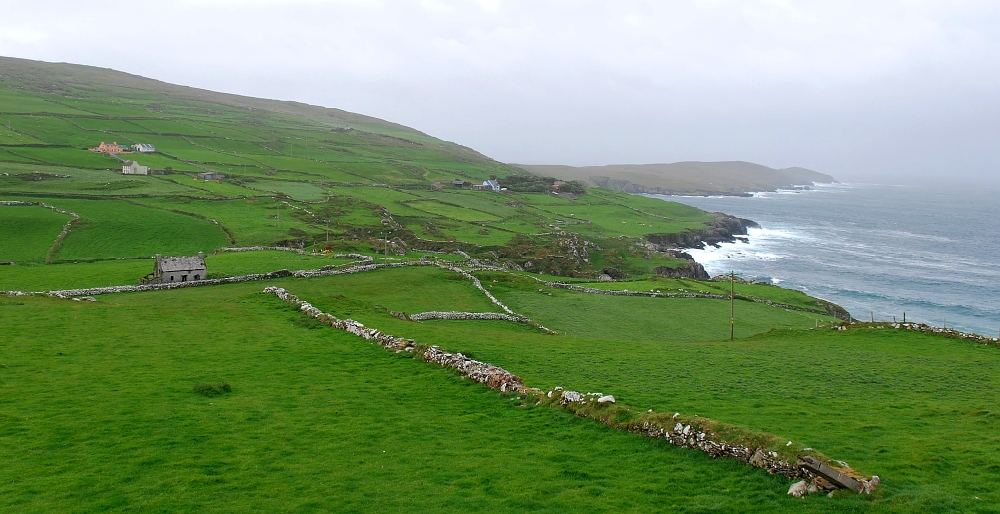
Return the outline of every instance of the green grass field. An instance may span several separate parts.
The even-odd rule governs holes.
[[[48,332],[63,332],[72,319],[74,329],[55,339],[36,337],[34,331],[13,331],[0,345],[0,409],[1,504],[4,510],[21,512],[154,510],[213,512],[257,510],[277,511],[406,512],[537,511],[642,512],[663,509],[693,512],[723,506],[737,510],[763,506],[778,510],[824,509],[827,503],[813,497],[804,502],[785,498],[782,481],[765,473],[610,430],[562,412],[541,408],[522,408],[493,392],[411,359],[398,358],[355,337],[313,325],[277,300],[259,294],[256,284],[104,298],[95,305],[28,297],[17,302],[0,300],[5,319]],[[191,390],[198,382],[229,381],[233,393],[206,399]],[[848,510],[868,502],[846,495],[835,503]]]
[[[715,216],[677,203],[593,188],[580,196],[453,189],[450,182],[510,176],[518,170],[457,145],[374,118],[310,106],[173,90],[133,77],[92,84],[66,70],[64,75],[13,74],[0,81],[0,200],[41,201],[80,215],[66,239],[55,243],[69,217],[37,206],[0,206],[0,263],[0,291],[39,291],[135,284],[154,267],[153,254],[192,255],[204,251],[209,278],[340,265],[354,260],[332,255],[359,252],[385,262],[435,258],[470,269],[509,308],[556,333],[513,321],[410,321],[403,315],[431,311],[502,312],[469,279],[435,266],[415,266],[345,275],[102,295],[94,302],[36,296],[0,295],[0,512],[227,512],[234,511],[443,512],[997,512],[1000,471],[1000,349],[958,339],[856,325],[843,332],[823,300],[766,284],[736,284],[735,340],[730,341],[730,301],[723,299],[604,295],[547,287],[537,279],[615,290],[729,294],[729,282],[657,277],[655,267],[686,267],[689,262],[646,242],[651,236],[708,228]],[[526,403],[311,320],[261,289],[278,285],[331,314],[504,367],[533,387],[612,393],[621,408],[705,417],[812,448],[884,483],[871,497],[842,492],[799,499],[786,496],[789,481],[743,464],[629,434],[561,410]],[[119,160],[85,150],[102,141],[155,143],[157,153],[126,155],[167,174],[124,176]],[[224,246],[302,247],[308,254],[272,250],[212,253]],[[228,175],[220,182],[196,180],[206,169]],[[393,238],[400,255],[381,254],[383,239]],[[528,271],[483,271],[514,263]],[[605,271],[621,280],[597,282]]]
[[[28,262],[43,262],[49,249],[53,244],[65,224],[73,218],[40,206],[30,205],[0,205],[0,261]]]
[[[82,222],[72,229],[55,255],[55,259],[65,261],[110,258],[148,257],[158,253],[166,255],[187,255],[203,251],[208,252],[227,244],[224,232],[208,221],[167,211],[152,209],[126,202],[113,200],[88,200],[47,198],[42,200],[59,208],[78,214]]]

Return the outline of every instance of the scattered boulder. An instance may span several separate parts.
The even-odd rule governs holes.
[[[809,486],[805,480],[802,480],[791,485],[788,490],[788,495],[796,497],[802,497],[809,493]]]
[[[613,395],[605,395],[598,398],[597,402],[602,404],[605,403],[615,403],[615,399]]]
[[[563,404],[572,403],[577,403],[583,401],[583,396],[581,393],[574,391],[562,391],[560,402]]]

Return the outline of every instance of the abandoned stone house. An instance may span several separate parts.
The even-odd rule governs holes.
[[[122,167],[122,173],[129,175],[149,175],[149,167],[140,165],[137,161],[127,161]]]
[[[197,256],[185,257],[163,257],[159,254],[155,256],[156,261],[154,271],[139,280],[143,284],[165,284],[203,280],[207,278],[207,270],[203,252],[199,252]]]

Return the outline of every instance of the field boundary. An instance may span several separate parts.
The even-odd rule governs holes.
[[[834,485],[799,465],[791,463],[790,454],[802,453],[832,464],[830,459],[810,449],[779,444],[783,439],[771,434],[758,433],[705,418],[648,412],[637,415],[634,409],[616,404],[614,396],[563,390],[560,386],[546,391],[525,385],[520,377],[501,367],[472,359],[460,353],[448,353],[438,346],[418,344],[415,340],[394,336],[350,319],[342,320],[324,312],[280,287],[268,286],[261,293],[275,295],[282,301],[295,305],[300,312],[336,329],[343,330],[398,353],[408,353],[425,362],[439,364],[492,389],[508,394],[524,395],[522,406],[532,403],[570,411],[579,416],[598,420],[610,427],[653,438],[661,438],[674,445],[702,451],[714,457],[728,457],[792,480],[804,479],[812,483],[814,491],[838,489]],[[880,483],[879,476],[863,477],[853,470],[830,466],[860,482],[862,494],[870,494]],[[735,442],[724,434],[739,434]],[[753,441],[757,444],[747,444],[743,441]]]

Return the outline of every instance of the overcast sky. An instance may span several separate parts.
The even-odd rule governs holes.
[[[470,147],[504,162],[586,165],[704,160],[746,160],[774,167],[801,166],[832,174],[843,181],[1000,181],[1000,1],[817,1],[773,0],[635,1],[453,0],[393,1],[253,0],[76,2],[0,0],[0,55],[108,67],[174,83],[253,96],[302,101],[382,117]]]

